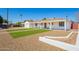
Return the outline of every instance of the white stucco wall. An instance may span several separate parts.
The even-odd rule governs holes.
[[[65,23],[64,26],[59,26],[59,22],[58,24],[53,24],[51,28],[51,29],[60,30],[61,30],[65,29]],[[67,21],[66,24],[66,29],[72,29],[71,28],[71,22]],[[50,25],[49,24],[49,26],[50,26]]]
[[[28,22],[28,21],[24,23],[24,27],[27,28],[39,28],[44,29],[44,24],[41,25],[39,22],[37,26],[34,25],[36,24],[32,22]],[[57,30],[61,30],[65,29],[65,23],[63,27],[61,26],[59,26],[59,21],[58,24],[54,24],[52,25],[51,23],[51,28],[49,23],[48,22],[46,28],[48,29],[52,28],[51,29]],[[68,21],[66,23],[66,29],[71,29],[71,23],[72,22]]]
[[[30,28],[30,21],[29,23],[28,21],[24,23],[24,27],[26,28]]]
[[[67,21],[67,26],[66,24],[67,29],[71,29],[71,22],[69,21]]]

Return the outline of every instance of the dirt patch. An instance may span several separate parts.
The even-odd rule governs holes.
[[[60,36],[58,37],[62,36],[66,36],[72,31],[68,31],[60,30],[52,30],[45,35],[50,36]]]
[[[20,38],[16,40],[19,44],[19,45],[23,47],[20,49],[24,50],[37,51],[51,51],[49,50],[54,51],[62,51],[63,49],[53,46],[51,46],[42,42],[38,40],[39,36],[40,35],[36,35],[27,37],[23,38]]]
[[[76,43],[76,41],[77,33],[73,33],[69,38],[48,38],[51,39],[56,40],[67,43],[75,45]]]
[[[16,43],[16,41],[8,34],[9,33],[4,30],[1,30],[0,33],[0,50],[3,51],[1,50],[6,51],[8,51],[6,50],[11,51],[19,49],[18,45],[17,47],[18,43]]]
[[[9,34],[9,33],[4,30],[2,30],[0,34],[0,50],[3,51],[1,50],[6,51],[63,51],[63,49],[53,46],[51,46],[42,42],[41,42],[38,40],[39,36],[47,35],[47,34],[51,32],[51,31],[38,34],[32,35],[27,37],[23,37],[15,39],[12,38]],[[4,33],[3,34],[3,32],[4,32]]]

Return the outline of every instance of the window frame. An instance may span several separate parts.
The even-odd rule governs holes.
[[[62,21],[63,22],[59,22],[59,27],[64,27],[64,22]]]

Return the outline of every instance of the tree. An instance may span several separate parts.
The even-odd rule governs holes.
[[[0,16],[0,24],[4,23],[8,23],[9,22],[5,19],[2,18],[4,17]]]
[[[2,16],[0,16],[0,24],[4,23],[2,22],[4,21]]]
[[[42,20],[47,20],[47,18],[43,18]]]
[[[4,19],[3,18],[3,23],[8,23],[8,20]]]
[[[22,22],[16,22],[16,25],[21,25]]]
[[[33,22],[33,20],[24,20],[24,22],[29,21],[29,22]]]
[[[26,20],[23,21],[26,22]]]

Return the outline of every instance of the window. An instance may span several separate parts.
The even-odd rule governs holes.
[[[63,26],[62,27],[64,26],[64,22],[59,22],[59,26]]]
[[[37,23],[35,23],[35,26],[37,26]]]
[[[52,24],[53,26],[53,23]]]
[[[53,26],[53,23],[49,23],[49,25],[52,24]]]

